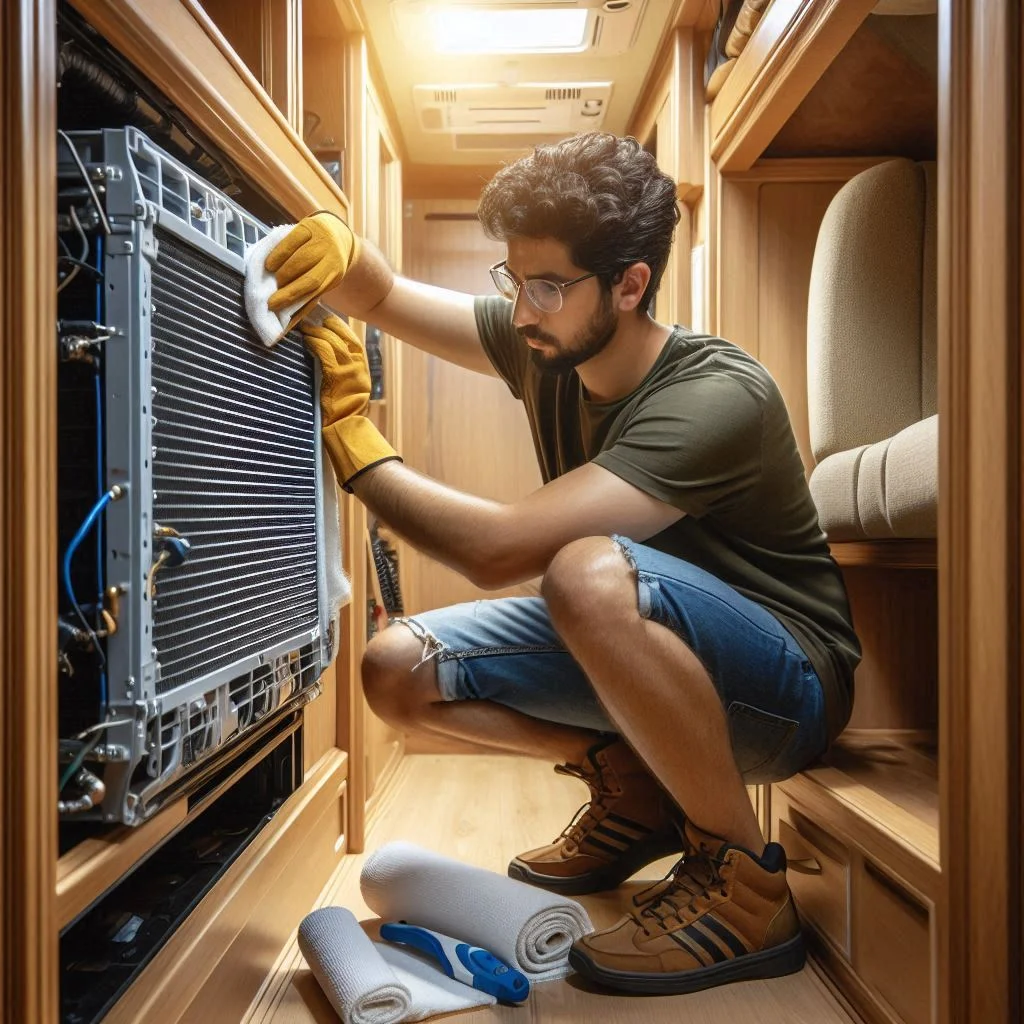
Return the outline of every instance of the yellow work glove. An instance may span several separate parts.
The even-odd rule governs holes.
[[[328,316],[320,327],[303,322],[300,328],[307,345],[320,361],[322,373],[321,391],[322,435],[338,477],[344,489],[351,492],[350,482],[365,470],[382,462],[400,458],[368,418],[371,378],[364,349],[351,328],[337,316]]]
[[[265,269],[276,276],[277,289],[268,300],[269,309],[275,313],[299,302],[304,304],[293,318],[290,328],[308,312],[320,296],[340,282],[358,255],[360,248],[359,239],[342,219],[328,212],[321,212],[302,219],[269,254],[265,261]]]

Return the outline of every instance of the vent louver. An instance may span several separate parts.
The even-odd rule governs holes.
[[[582,92],[581,88],[577,87],[570,87],[568,88],[548,88],[545,93],[545,100],[550,101],[557,101],[576,100],[581,98]]]

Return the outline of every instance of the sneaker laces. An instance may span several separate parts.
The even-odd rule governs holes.
[[[553,842],[565,840],[568,846],[578,847],[590,830],[601,821],[591,812],[594,806],[603,807],[603,799],[610,794],[601,787],[601,776],[588,773],[582,767],[570,764],[556,765],[554,769],[556,773],[576,778],[586,783],[591,791],[591,799],[582,804],[575,813],[569,823]]]
[[[634,906],[640,907],[645,894],[660,885],[671,877],[671,881],[666,888],[633,916],[647,935],[651,934],[648,925],[658,928],[664,928],[664,921],[676,917],[682,924],[684,912],[690,919],[698,914],[697,903],[701,899],[710,900],[715,891],[724,895],[726,883],[720,872],[720,867],[726,864],[726,860],[713,854],[687,851],[664,877],[633,897]],[[707,868],[707,878],[701,878],[692,870],[699,867]]]

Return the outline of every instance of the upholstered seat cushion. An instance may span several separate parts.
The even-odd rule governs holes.
[[[938,415],[932,415],[907,427],[891,438],[830,455],[816,466],[810,480],[811,494],[818,508],[821,526],[831,541],[871,539],[935,537],[937,530],[938,481]]]

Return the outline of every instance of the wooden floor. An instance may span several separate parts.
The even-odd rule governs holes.
[[[346,905],[372,932],[374,919],[360,896],[359,877],[366,855],[391,840],[404,839],[482,867],[504,872],[509,859],[520,851],[553,839],[587,795],[579,781],[555,775],[548,765],[527,759],[460,755],[406,755],[379,802],[367,834],[367,854],[347,856],[323,892],[317,905]],[[695,1024],[850,1024],[854,1019],[842,1008],[810,965],[800,974],[770,981],[750,981],[683,996],[624,997],[591,989],[577,976],[536,986],[530,1000],[521,1007],[494,1007],[448,1016],[464,1024],[513,1024],[599,1021],[603,1024],[656,1024],[683,1021]],[[330,1024],[338,1020],[297,949],[293,936],[245,1017],[245,1024]],[[642,885],[633,881],[617,892],[582,898],[597,929],[615,922],[630,894]],[[641,876],[655,881],[665,873],[672,861],[650,865]]]

